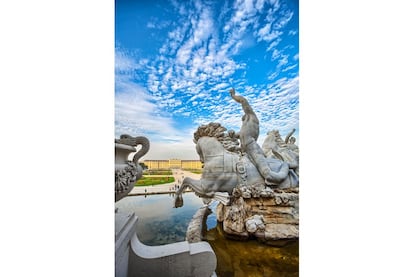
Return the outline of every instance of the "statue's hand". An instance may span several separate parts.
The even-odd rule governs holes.
[[[230,90],[230,94],[233,95],[235,94],[235,92],[234,88],[231,88]]]
[[[228,131],[229,137],[233,139],[238,139],[240,136],[240,134],[235,132],[235,131],[231,129],[231,130]]]

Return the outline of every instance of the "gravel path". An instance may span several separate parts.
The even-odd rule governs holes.
[[[190,177],[194,179],[199,179],[201,178],[201,174],[197,174],[179,169],[172,169],[173,175],[175,182],[159,185],[134,187],[130,193],[128,194],[131,195],[135,195],[156,194],[171,193],[175,192],[176,188],[178,189],[177,186],[181,185],[182,180],[186,177]]]

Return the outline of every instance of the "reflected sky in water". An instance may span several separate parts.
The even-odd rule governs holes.
[[[217,225],[215,212],[218,202],[214,201],[209,206],[212,212],[206,219],[207,227],[206,239],[210,244],[215,252],[217,257],[217,266],[216,270],[217,276],[224,277],[249,277],[254,276],[295,277],[299,276],[299,241],[284,247],[274,247],[265,245],[254,240],[248,241],[234,241],[225,238],[221,225]],[[137,234],[142,243],[149,245],[161,245],[185,240],[186,232],[188,225],[196,211],[204,205],[201,199],[192,192],[183,194],[184,206],[180,208],[173,208],[174,194],[166,194],[142,196],[128,196],[115,203],[120,212],[124,212],[128,213],[133,212],[138,216]]]
[[[184,206],[180,208],[173,208],[174,198],[174,194],[165,194],[142,196],[128,196],[115,203],[120,212],[134,212],[138,219],[137,233],[140,240],[147,245],[161,245],[185,240],[186,232],[188,225],[196,211],[204,205],[201,199],[192,192],[183,194]],[[208,228],[213,228],[216,224],[215,216],[214,219],[209,219]]]

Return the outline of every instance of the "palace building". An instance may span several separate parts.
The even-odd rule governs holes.
[[[170,159],[168,160],[144,160],[143,162],[150,170],[165,169],[201,169],[202,165],[201,161],[197,160],[186,160],[174,159]]]

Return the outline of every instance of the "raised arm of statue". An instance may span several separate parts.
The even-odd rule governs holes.
[[[288,135],[287,135],[285,139],[285,143],[288,144],[289,142],[290,137],[291,137],[296,130],[295,128],[293,129],[292,130]]]
[[[255,115],[255,114],[252,108],[248,102],[244,97],[239,95],[235,95],[235,91],[233,87],[231,90],[230,88],[230,94],[233,99],[237,102],[241,104],[243,109],[245,113],[251,115]]]

